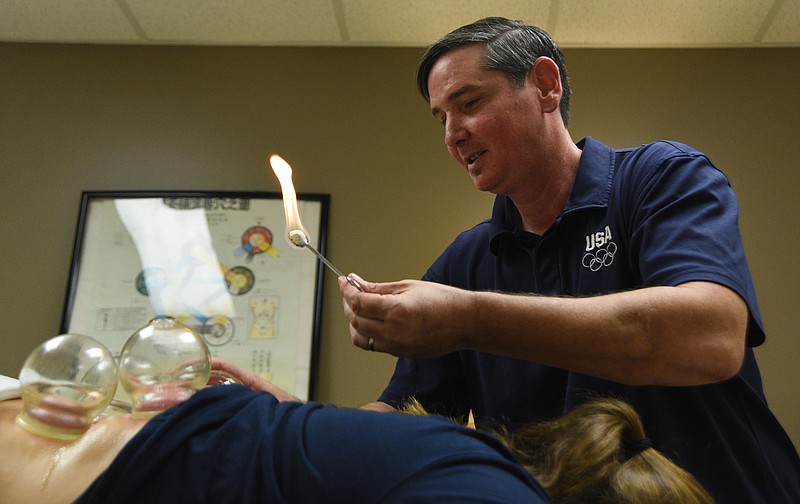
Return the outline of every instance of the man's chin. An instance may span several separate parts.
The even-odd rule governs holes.
[[[478,190],[484,192],[493,192],[492,190],[493,186],[487,183],[486,179],[483,176],[482,178],[480,173],[475,174],[470,174],[473,183]]]

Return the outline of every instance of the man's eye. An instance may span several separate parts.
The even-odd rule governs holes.
[[[464,109],[471,109],[475,107],[478,104],[479,100],[480,99],[474,99],[466,102],[464,107],[466,108]]]

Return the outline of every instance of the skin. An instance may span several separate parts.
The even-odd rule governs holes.
[[[73,502],[101,472],[107,468],[122,448],[144,425],[145,420],[136,420],[126,415],[103,417],[97,420],[81,438],[70,443],[38,436],[18,427],[15,422],[16,415],[23,410],[22,400],[0,401],[0,443],[4,454],[0,461],[0,502],[9,503],[37,502],[43,504]]]
[[[572,141],[563,123],[558,108],[562,91],[556,64],[548,58],[538,58],[531,69],[523,87],[516,89],[502,72],[484,70],[476,63],[484,50],[476,45],[450,52],[441,57],[433,67],[429,79],[431,113],[443,124],[445,144],[451,156],[468,173],[478,190],[509,196],[517,206],[523,228],[540,235],[549,227],[561,211],[571,191],[579,163],[581,152]]]
[[[295,396],[277,387],[273,384],[255,373],[242,369],[230,362],[216,358],[212,358],[212,370],[216,370],[223,371],[231,375],[243,385],[253,390],[267,392],[277,398],[280,402],[289,401],[293,401],[300,402],[301,400]]]
[[[655,287],[584,298],[554,297],[467,291],[435,283],[410,280],[375,284],[358,279],[366,292],[359,292],[342,277],[338,280],[353,344],[365,350],[371,337],[376,350],[397,356],[430,357],[467,349],[515,357],[631,385],[691,386],[718,382],[732,377],[740,369],[744,354],[748,312],[745,302],[732,289],[709,282],[691,282],[673,287]],[[443,124],[445,144],[452,157],[465,171],[479,190],[509,196],[518,210],[518,225],[527,231],[541,235],[554,223],[572,189],[581,153],[571,139],[558,110],[562,92],[558,67],[546,57],[537,58],[522,87],[515,87],[502,72],[482,69],[478,63],[483,46],[473,45],[447,52],[435,63],[428,78],[431,112]],[[382,403],[372,403],[364,407],[384,411],[392,408]]]

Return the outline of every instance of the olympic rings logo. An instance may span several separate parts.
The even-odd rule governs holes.
[[[600,248],[593,252],[586,253],[583,257],[582,261],[582,265],[592,271],[596,271],[605,266],[610,266],[612,263],[618,246],[613,242],[609,242],[606,248]]]

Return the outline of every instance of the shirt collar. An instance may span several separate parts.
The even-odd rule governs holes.
[[[607,207],[614,173],[614,151],[615,150],[588,136],[576,144],[582,151],[578,170],[572,191],[562,214],[577,209],[589,207]]]
[[[587,137],[576,144],[582,151],[578,169],[573,187],[564,209],[558,219],[566,213],[580,209],[592,207],[602,207],[607,206],[614,172],[614,150],[591,137]],[[497,254],[497,241],[500,236],[513,233],[515,227],[514,222],[515,208],[513,202],[506,196],[498,195],[495,200],[490,224],[491,234],[490,248],[493,253]]]

